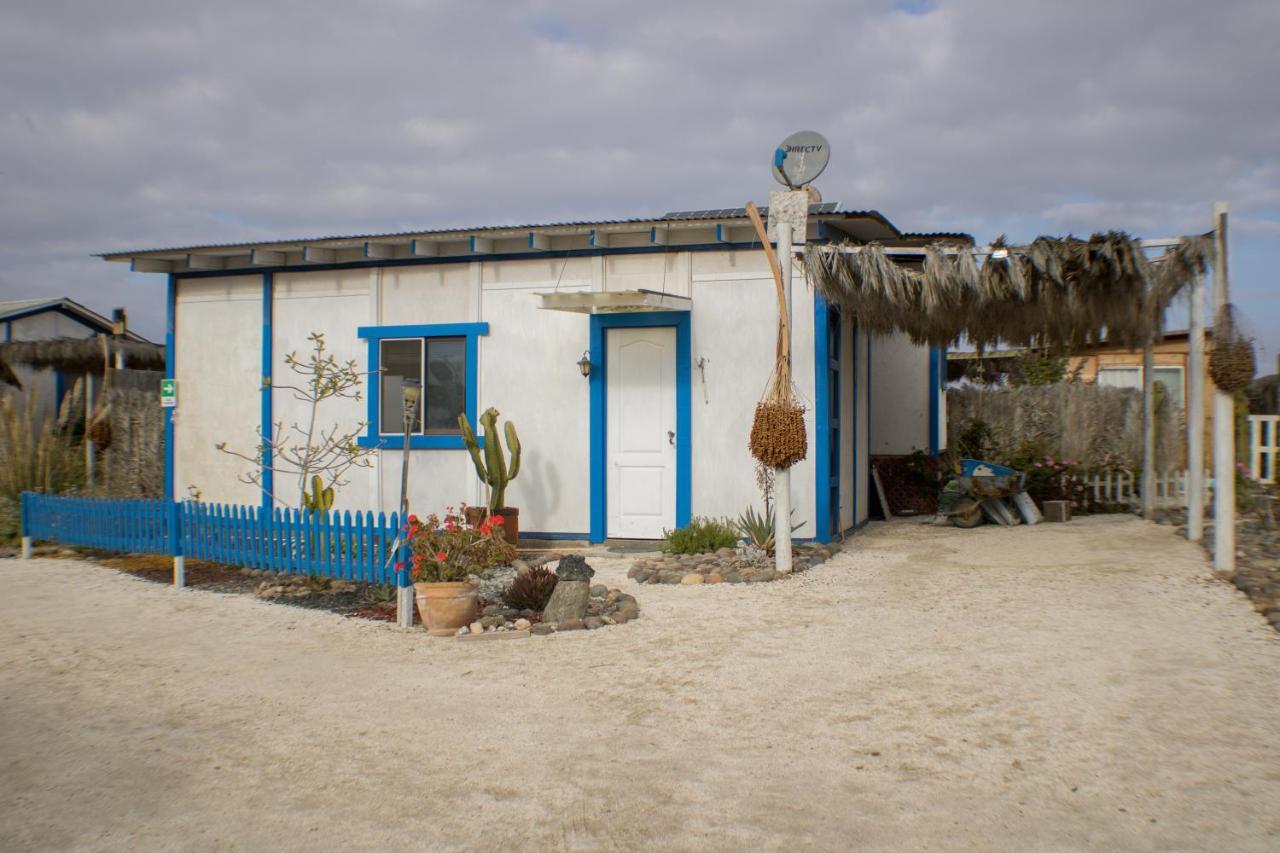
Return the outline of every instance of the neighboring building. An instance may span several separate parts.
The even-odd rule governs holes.
[[[334,355],[376,373],[364,401],[333,405],[324,419],[369,423],[360,443],[379,448],[373,469],[357,471],[337,495],[338,509],[396,509],[403,447],[397,403],[403,378],[425,379],[425,419],[411,439],[410,507],[422,514],[484,497],[456,428],[456,415],[496,407],[518,426],[524,451],[522,472],[508,490],[508,502],[521,510],[521,530],[530,538],[655,538],[695,516],[733,516],[761,502],[747,441],[754,410],[774,363],[776,303],[771,272],[743,210],[716,210],[631,220],[449,230],[119,252],[103,256],[141,272],[167,273],[169,375],[177,379],[177,408],[172,411],[166,491],[183,497],[194,486],[209,501],[257,504],[263,496],[239,480],[245,463],[214,449],[219,441],[250,450],[261,428],[302,417],[290,393],[270,386],[272,372],[283,381],[285,354],[308,350],[307,334],[321,331]],[[793,379],[807,405],[810,453],[791,475],[799,537],[829,540],[868,519],[868,461],[876,430],[885,429],[900,443],[937,449],[942,433],[941,354],[900,341],[872,341],[850,317],[816,297],[798,272],[792,302]],[[902,233],[875,211],[837,211],[831,204],[811,207],[807,239],[812,242],[926,239]]]
[[[99,335],[114,335],[118,331],[113,322],[68,298],[0,302],[0,358],[12,370],[12,376],[26,394],[35,395],[40,411],[47,412],[57,409],[66,392],[72,388],[75,381],[86,374],[101,376],[102,371],[89,368],[82,363],[86,360],[78,353],[67,359],[49,358],[44,353],[33,363],[14,356],[19,350],[30,351],[32,347],[12,347],[7,344],[18,344],[89,340]],[[124,330],[120,338],[131,343],[149,344],[144,338]],[[78,351],[84,347],[69,347]]]

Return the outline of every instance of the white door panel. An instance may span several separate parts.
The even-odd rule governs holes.
[[[607,330],[606,394],[607,402],[607,535],[616,538],[661,539],[664,530],[675,526],[675,330],[669,327]]]

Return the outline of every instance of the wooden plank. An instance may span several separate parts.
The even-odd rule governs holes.
[[[872,476],[878,499],[882,510],[882,514],[885,520],[889,520],[892,516],[892,512],[877,467],[873,464],[871,467]]]

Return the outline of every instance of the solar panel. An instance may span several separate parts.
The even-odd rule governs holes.
[[[745,218],[747,214],[745,208],[726,208],[686,211],[676,211],[665,213],[660,219],[667,220],[708,220],[738,218]],[[840,202],[824,202],[809,204],[808,215],[830,214],[837,212],[840,206]],[[767,215],[768,207],[760,207],[761,215]]]

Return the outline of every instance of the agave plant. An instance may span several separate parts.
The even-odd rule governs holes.
[[[539,611],[544,610],[558,582],[558,577],[552,570],[540,565],[517,575],[503,598],[510,607]]]
[[[761,513],[757,513],[753,507],[748,507],[746,511],[740,515],[737,521],[737,527],[742,536],[748,540],[749,544],[768,553],[773,553],[775,540],[775,526],[776,514],[772,507]],[[792,524],[792,532],[797,531],[802,524]],[[794,518],[794,508],[791,516]]]

